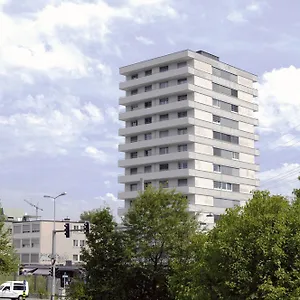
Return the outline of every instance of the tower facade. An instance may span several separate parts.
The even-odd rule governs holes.
[[[259,170],[256,159],[260,152],[254,147],[259,135],[254,133],[258,122],[254,114],[259,108],[255,100],[258,91],[252,87],[257,80],[257,76],[220,61],[218,57],[203,51],[196,52],[185,50],[120,68],[120,74],[126,78],[120,85],[120,89],[126,92],[125,96],[120,98],[119,104],[125,107],[119,118],[125,122],[125,128],[119,129],[119,135],[125,137],[125,143],[118,146],[120,151],[126,155],[119,163],[119,167],[124,168],[124,175],[119,177],[119,183],[124,184],[124,191],[119,194],[119,199],[125,199],[125,209],[126,211],[140,191],[150,184],[155,187],[174,188],[187,196],[189,201],[189,211],[198,212],[206,223],[211,223],[228,208],[237,205],[243,205],[251,196],[251,192],[260,185],[256,175]]]

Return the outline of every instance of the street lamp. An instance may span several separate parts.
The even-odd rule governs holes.
[[[55,298],[55,287],[56,289],[55,282],[55,270],[56,256],[55,237],[56,231],[55,233],[56,227],[56,199],[67,194],[68,193],[64,192],[55,197],[47,195],[44,195],[44,198],[49,198],[53,200],[53,222],[53,226],[52,245],[52,257],[51,261],[52,267],[52,286],[51,299],[54,300]]]

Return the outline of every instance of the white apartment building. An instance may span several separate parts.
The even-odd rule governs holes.
[[[31,221],[14,221],[12,224],[12,232],[13,244],[20,259],[20,264],[39,264],[46,265],[51,263],[52,243],[53,220],[33,220]],[[80,254],[81,248],[85,246],[86,238],[85,234],[82,232],[71,232],[70,238],[66,238],[63,232],[56,234],[56,244],[57,264],[64,264],[68,261],[72,261],[72,263],[76,263],[80,262]],[[82,229],[84,224],[83,222],[74,222],[66,220],[66,221],[56,221],[56,230],[64,230],[64,223],[69,222],[70,224],[70,229],[76,229],[74,230]]]
[[[256,175],[259,170],[256,159],[260,152],[254,146],[259,137],[255,132],[258,121],[254,114],[259,110],[255,99],[258,93],[252,84],[257,81],[257,76],[222,62],[215,56],[206,52],[185,50],[120,68],[120,74],[125,76],[125,81],[120,83],[120,88],[127,94],[119,99],[119,104],[125,107],[125,111],[120,113],[119,119],[125,122],[125,128],[119,129],[119,135],[125,137],[125,143],[118,146],[120,151],[125,153],[125,158],[119,161],[119,167],[125,168],[125,174],[119,177],[119,182],[125,185],[124,191],[119,194],[119,199],[125,199],[125,212],[140,191],[149,184],[156,187],[174,188],[188,196],[190,212],[199,212],[206,223],[213,223],[215,218],[224,212],[226,208],[244,204],[251,196],[251,192],[260,185]]]

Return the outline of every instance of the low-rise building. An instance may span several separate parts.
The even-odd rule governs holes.
[[[44,265],[51,264],[52,250],[52,242],[53,220],[25,220],[12,222],[12,232],[13,244],[20,259],[20,264],[42,264]],[[86,238],[84,232],[71,232],[70,238],[67,238],[63,232],[56,233],[56,264],[66,264],[66,261],[72,261],[73,264],[79,263],[81,260],[80,254],[81,248],[85,246]],[[68,220],[64,220],[62,221],[56,221],[56,230],[64,230],[64,224],[68,222],[70,225],[70,230],[78,230],[83,229],[84,222],[76,222]]]

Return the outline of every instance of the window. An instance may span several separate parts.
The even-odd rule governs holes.
[[[153,184],[152,183],[151,181],[147,181],[149,182],[145,182],[144,185],[144,189],[146,189]]]
[[[239,153],[226,150],[217,148],[213,148],[213,155],[215,156],[222,157],[228,159],[238,159],[239,157]]]
[[[137,168],[131,168],[130,171],[130,175],[133,175],[137,174],[137,170],[138,172]]]
[[[144,151],[144,155],[147,156],[151,156],[152,154],[152,149],[148,149]]]
[[[135,120],[131,122],[131,126],[133,127],[138,126],[138,120]]]
[[[222,173],[221,172],[221,165],[214,164],[213,167],[214,172]]]
[[[187,95],[186,94],[184,95],[178,95],[177,99],[178,97],[178,101],[182,101],[187,100]]]
[[[215,181],[214,182],[214,187],[215,189],[219,189],[223,190],[232,191],[232,184],[230,183]]]
[[[168,164],[160,164],[159,167],[160,172],[161,171],[165,171],[169,170],[169,168]]]
[[[168,71],[168,66],[163,66],[159,68],[160,73],[161,72],[164,72]]]
[[[31,264],[35,263],[39,263],[39,254],[38,253],[34,254],[36,253],[32,253],[31,256]]]
[[[169,131],[167,130],[163,130],[165,131],[160,131],[159,134],[160,139],[161,138],[168,137],[169,133]]]
[[[183,111],[185,112],[178,112],[178,118],[182,118],[187,117],[187,111]]]
[[[152,69],[147,70],[145,72],[145,76],[149,76],[152,75]]]
[[[187,151],[187,144],[182,144],[184,145],[178,145],[178,152],[182,152]]]
[[[188,162],[186,161],[180,161],[182,162],[178,162],[178,169],[187,169],[188,167]]]
[[[234,112],[238,113],[238,106],[236,105],[231,105],[231,111]]]
[[[213,91],[217,91],[216,92],[225,94],[229,96],[236,97],[238,96],[238,94],[237,90],[232,89],[215,83],[213,83]]]
[[[79,257],[78,254],[74,254],[73,257],[73,261],[77,261],[75,262],[79,261]]]
[[[79,243],[78,245],[78,240],[73,240],[73,247],[78,247]]]
[[[182,135],[187,134],[187,128],[178,128],[178,135]]]
[[[238,161],[239,157],[239,153],[237,152],[232,152],[232,157],[233,159],[237,159]]]
[[[32,226],[32,231],[33,233],[40,232],[40,224],[38,223],[33,223]]]
[[[240,143],[239,142],[239,138],[236,136],[226,134],[214,131],[213,132],[213,138],[219,140],[220,140],[231,143],[236,144]]]
[[[214,99],[213,100],[213,105],[219,107],[220,107],[220,100]]]
[[[161,155],[170,153],[168,152],[169,148],[167,147],[161,147],[159,150],[159,154]]]
[[[13,288],[14,291],[22,291],[23,289],[23,284],[19,283],[14,283]]]
[[[224,70],[219,69],[214,67],[212,67],[212,74],[216,76],[221,77],[225,79],[230,81],[237,82],[237,75],[231,73]]]
[[[145,108],[151,108],[152,106],[152,102],[150,101],[145,102],[145,106],[144,104]]]
[[[187,83],[187,78],[182,78],[184,79],[178,79],[177,83],[180,85],[180,84],[184,84]]]
[[[132,90],[131,91],[131,95],[136,95],[138,92],[138,90],[136,89]]]
[[[139,154],[137,152],[134,152],[130,153],[130,158],[132,159],[137,158],[137,154]]]
[[[151,124],[152,122],[152,117],[149,117],[145,118],[145,124]]]
[[[144,173],[151,173],[152,170],[152,166],[150,165],[148,165],[144,167]]]
[[[80,240],[80,247],[84,247],[85,245],[85,240]]]
[[[30,258],[29,254],[25,253],[22,253],[21,256],[21,263],[29,263],[29,258]]]
[[[130,184],[130,191],[137,191],[137,184]]]
[[[162,188],[168,188],[169,187],[169,183],[168,180],[161,180],[163,181],[159,181],[159,186]]]
[[[168,81],[164,82],[160,82],[159,84],[159,88],[164,88],[168,87]]]
[[[23,224],[23,228],[22,232],[25,233],[30,233],[30,224]]]
[[[38,248],[40,246],[40,242],[39,238],[32,238],[31,241],[31,247],[34,248]]]
[[[152,134],[151,133],[147,133],[144,135],[144,139],[147,140],[151,140],[152,138]]]
[[[138,74],[133,74],[131,77],[132,80],[137,79],[138,79]]]
[[[213,122],[216,123],[220,124],[221,120],[220,116],[213,115]]]
[[[132,105],[131,106],[131,111],[133,111],[137,109],[138,109],[138,104],[134,104]]]
[[[167,114],[162,114],[164,115],[160,115],[159,118],[160,121],[165,121],[169,119],[169,115]]]
[[[13,233],[16,234],[21,233],[21,225],[14,225],[13,228]]]
[[[186,179],[178,179],[178,184],[179,188],[181,186],[187,186],[188,182],[188,180]]]
[[[159,101],[160,106],[161,105],[168,104],[168,100],[170,100],[166,97],[167,98],[160,98]]]
[[[138,141],[138,137],[136,136],[132,136],[131,138],[130,136],[130,141],[131,143],[136,142]]]
[[[13,239],[13,244],[14,248],[21,248],[21,240],[19,239]]]
[[[187,62],[186,61],[184,62],[180,62],[177,64],[177,68],[179,68],[187,66]]]
[[[78,225],[74,225],[73,229],[75,230],[79,230],[79,226]]]
[[[147,92],[152,90],[152,85],[148,85],[150,86],[145,86],[145,90],[144,88],[145,92]]]

